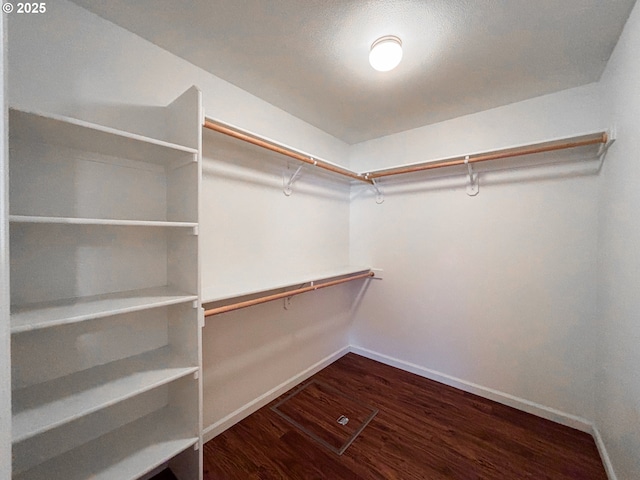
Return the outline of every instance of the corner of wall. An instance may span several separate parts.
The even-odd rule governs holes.
[[[611,121],[616,127],[618,139],[608,152],[601,172],[599,197],[598,268],[598,336],[599,340],[595,422],[597,439],[610,477],[615,478],[614,467],[619,478],[636,478],[640,469],[640,378],[637,374],[640,361],[640,351],[637,346],[640,330],[637,319],[640,302],[637,293],[640,282],[637,273],[640,268],[640,254],[637,247],[640,242],[640,224],[636,207],[640,201],[640,192],[634,184],[640,176],[640,165],[637,161],[637,153],[640,149],[640,127],[638,123],[640,116],[640,65],[637,60],[640,55],[640,4],[636,3],[600,80]]]

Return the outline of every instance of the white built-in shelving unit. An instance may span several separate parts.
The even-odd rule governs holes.
[[[180,480],[202,479],[201,433],[201,330],[203,323],[200,295],[198,252],[198,211],[201,170],[201,94],[194,86],[165,108],[147,109],[152,117],[133,132],[61,116],[10,109],[9,126],[10,256],[13,478],[18,479],[136,479],[168,465]]]

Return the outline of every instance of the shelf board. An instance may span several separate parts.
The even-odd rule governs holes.
[[[190,156],[189,162],[197,161],[197,149],[192,148],[84,121],[64,116],[27,112],[15,109],[10,109],[10,135],[15,138],[20,138],[26,141],[62,145],[70,148],[97,153],[110,156],[158,164],[171,165],[176,161],[183,164],[185,156]]]
[[[85,480],[89,478],[93,480],[131,480],[139,478],[178,454],[198,443],[198,438],[193,432],[189,432],[179,420],[179,412],[169,407],[160,410],[50,460],[14,477],[14,480],[40,480],[44,478],[63,478],[67,480]]]
[[[247,280],[242,286],[227,285],[223,288],[203,288],[202,302],[203,304],[216,302],[245,296],[254,295],[274,290],[293,287],[312,282],[323,281],[343,276],[366,272],[370,270],[370,267],[354,266],[346,266],[313,274],[303,275],[281,279],[269,284],[255,282],[252,284]]]
[[[189,228],[193,228],[199,225],[195,222],[151,221],[139,220],[102,219],[98,218],[55,217],[43,216],[14,215],[10,215],[8,220],[12,223],[59,224],[86,225],[125,226],[154,227]]]
[[[13,306],[10,318],[11,322],[11,333],[14,334],[75,323],[115,315],[128,313],[148,309],[195,301],[198,299],[197,295],[191,295],[181,292],[169,287],[159,287],[155,288],[128,291],[89,297],[85,297],[20,306]]]
[[[508,161],[505,165],[512,167],[514,158],[519,157],[530,158],[562,150],[576,150],[580,159],[589,159],[598,158],[615,140],[615,136],[609,131],[597,131],[566,137],[561,137],[537,143],[519,144],[500,149],[460,155],[435,159],[424,162],[410,163],[387,168],[370,170],[366,172],[367,177],[374,179],[403,174],[414,173],[437,168],[458,166],[465,168],[465,159],[476,168],[484,162],[495,162],[502,163],[504,168],[504,160]],[[561,158],[567,158],[565,153]]]
[[[363,175],[335,163],[325,160],[319,158],[263,136],[258,135],[223,121],[206,116],[202,127],[223,134],[240,141],[277,154],[284,157],[292,158],[296,160],[335,174],[338,174],[351,180],[356,180],[371,184],[371,180],[367,179]]]
[[[169,346],[78,372],[61,378],[27,387],[13,392],[12,439],[14,443],[24,440],[74,420],[185,376],[198,371],[198,366],[185,366],[181,359],[171,354]]]

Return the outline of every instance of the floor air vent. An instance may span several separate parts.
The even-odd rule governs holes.
[[[271,408],[275,412],[287,421],[320,444],[339,455],[343,453],[376,415],[378,410],[342,393],[334,388],[320,382],[313,380],[284,398]]]

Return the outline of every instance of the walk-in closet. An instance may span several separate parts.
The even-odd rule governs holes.
[[[63,0],[23,4],[3,2],[1,62],[4,117],[1,155],[0,480],[209,480],[226,478],[451,478],[640,479],[640,214],[640,158],[640,8],[634,0],[545,2],[297,1],[204,2]],[[378,50],[399,54],[391,65],[379,64]]]

